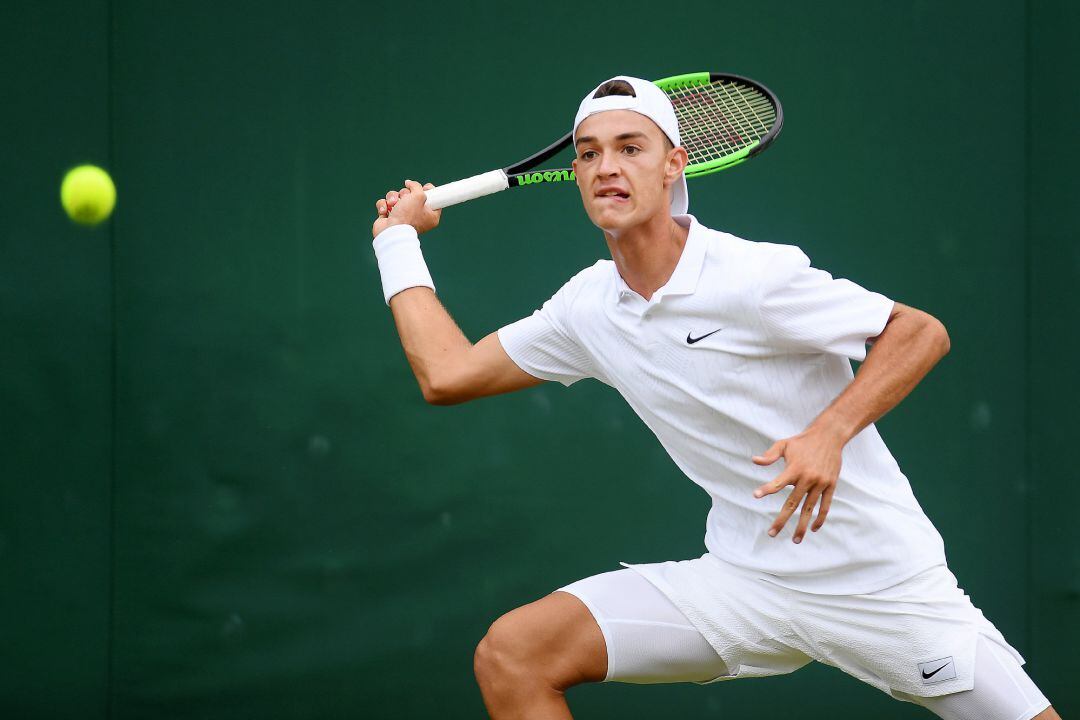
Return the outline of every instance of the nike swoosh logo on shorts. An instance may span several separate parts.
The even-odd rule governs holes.
[[[696,343],[722,330],[724,328],[720,328],[711,332],[696,338],[692,338],[689,332],[686,339],[687,344],[691,345]]]
[[[952,659],[932,672],[928,673],[925,670],[921,672],[924,679],[928,679],[932,677],[940,671],[949,665],[952,661]]]

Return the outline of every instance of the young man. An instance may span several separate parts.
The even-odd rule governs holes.
[[[471,345],[436,298],[417,235],[438,225],[440,213],[425,208],[424,188],[412,181],[378,201],[373,231],[384,291],[409,361],[427,401],[446,405],[555,380],[567,385],[589,376],[617,389],[648,425],[684,473],[712,496],[703,557],[633,566],[585,578],[498,618],[477,648],[474,671],[492,718],[571,718],[563,692],[579,682],[709,682],[789,673],[814,660],[833,665],[901,700],[922,704],[943,719],[1000,720],[1059,717],[1020,666],[1024,661],[959,588],[946,563],[941,539],[872,423],[901,401],[949,349],[947,331],[934,317],[811,267],[805,254],[795,246],[751,242],[703,227],[688,211],[684,152],[674,111],[663,92],[640,78],[618,77],[602,84],[583,99],[574,122],[576,178],[587,215],[603,233],[612,257],[578,273],[535,313]],[[849,360],[865,360],[855,378]]]

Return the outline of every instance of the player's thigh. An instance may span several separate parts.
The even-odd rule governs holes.
[[[923,706],[944,720],[1029,720],[1038,716],[1049,708],[1049,702],[1015,659],[995,642],[981,635],[977,639],[973,689],[934,697],[919,697],[898,693],[900,698]],[[1041,717],[1049,719],[1057,716],[1052,712]]]
[[[588,608],[577,597],[564,593],[555,592],[538,600],[510,611],[495,621],[477,647],[475,661],[477,678],[482,683],[494,679],[508,679],[516,683],[540,682],[548,686],[563,689],[579,683],[603,680],[606,670],[606,651],[604,639]]]
[[[728,674],[727,667],[711,645],[671,601],[639,573],[628,568],[604,573],[580,580],[562,588],[552,595],[567,594],[573,595],[588,608],[595,626],[599,627],[606,650],[607,667],[602,680],[635,683],[706,682]]]

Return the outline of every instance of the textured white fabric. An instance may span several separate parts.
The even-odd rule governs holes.
[[[408,288],[422,286],[435,289],[431,276],[423,257],[416,229],[410,225],[401,224],[390,226],[379,233],[373,240],[373,246],[379,266],[385,301],[388,305],[394,295]]]
[[[611,261],[603,260],[577,274],[534,314],[497,331],[508,355],[528,374],[568,385],[590,376],[616,388],[657,437],[682,471],[710,494],[713,503],[706,522],[705,547],[735,565],[771,574],[776,582],[809,591],[845,593],[868,592],[885,587],[945,561],[942,540],[916,501],[909,484],[872,423],[845,446],[840,476],[827,522],[818,533],[807,533],[801,545],[791,543],[797,517],[774,539],[766,534],[791,488],[757,500],[752,491],[782,472],[783,460],[763,468],[751,461],[779,439],[801,433],[854,378],[849,359],[864,360],[866,340],[881,333],[894,307],[890,299],[810,266],[807,256],[798,247],[749,241],[703,227],[690,215],[675,218],[691,231],[671,279],[647,302],[624,284]],[[596,478],[594,482],[617,482],[617,478]]]
[[[899,699],[919,704],[945,720],[1029,720],[1048,708],[1051,704],[1011,654],[997,643],[981,635],[977,642],[974,677],[974,686],[971,690],[932,697],[920,697],[899,692],[892,693]]]
[[[607,652],[607,673],[604,681],[643,684],[682,682],[705,682],[730,673],[714,648],[672,602],[639,574],[626,568],[590,576],[557,589],[574,595],[586,605],[604,635]]]
[[[612,95],[600,98],[593,98],[602,83],[588,93],[581,102],[574,121],[572,134],[576,146],[578,126],[588,117],[597,113],[613,110],[630,110],[650,118],[665,134],[675,147],[680,146],[681,142],[678,121],[672,104],[666,93],[653,83],[643,79],[627,76],[617,76],[609,80],[623,80],[630,84],[637,96]],[[681,175],[671,189],[671,215],[680,215],[688,212],[688,192],[685,175]]]
[[[771,583],[765,575],[746,572],[708,555],[690,561],[642,564],[581,579],[557,589],[577,596],[593,615],[605,638],[608,662],[606,681],[636,683],[691,682],[698,684],[790,673],[814,660],[837,667],[900,700],[920,704],[946,720],[1028,720],[1050,704],[1021,667],[1024,660],[970,601],[946,566],[937,566],[893,586],[873,593],[849,597],[803,593]],[[707,617],[680,598],[678,605],[666,594],[680,575],[689,574],[712,595]]]

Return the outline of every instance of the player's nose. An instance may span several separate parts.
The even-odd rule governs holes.
[[[597,168],[598,175],[605,176],[617,175],[620,171],[617,159],[617,155],[610,153],[602,153]]]

